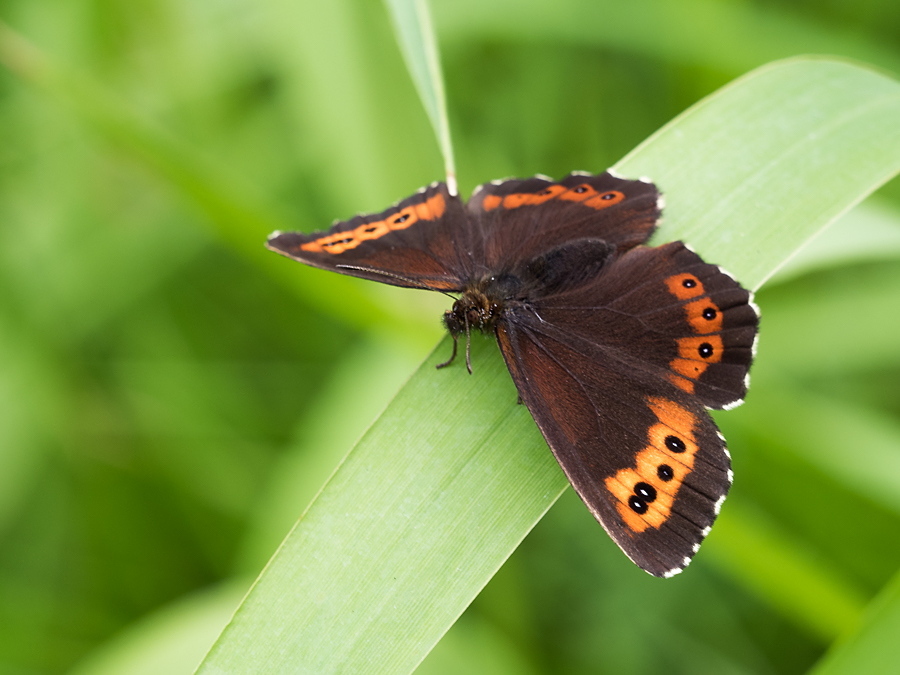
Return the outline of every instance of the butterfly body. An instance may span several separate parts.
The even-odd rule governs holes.
[[[494,334],[520,395],[573,486],[603,527],[630,558],[651,574],[668,577],[684,568],[705,538],[731,484],[730,456],[707,409],[732,407],[744,398],[759,318],[749,293],[718,267],[707,263],[678,241],[654,248],[645,245],[659,218],[662,202],[654,185],[606,174],[572,174],[557,182],[541,177],[482,185],[465,204],[442,184],[432,185],[384,212],[337,223],[328,232],[274,234],[267,245],[275,251],[311,265],[395,285],[459,294],[442,322],[455,339],[474,330]]]

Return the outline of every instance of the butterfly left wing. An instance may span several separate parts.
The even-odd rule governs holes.
[[[723,439],[705,408],[732,405],[744,395],[757,321],[748,293],[715,266],[708,265],[678,242],[654,249],[639,246],[612,262],[594,282],[519,306],[497,327],[498,339],[505,359],[522,397],[571,483],[613,539],[636,564],[655,576],[671,576],[687,566],[716,517],[731,483],[730,460]]]
[[[398,286],[457,292],[472,265],[466,253],[472,248],[467,238],[472,235],[468,217],[458,196],[450,194],[445,183],[435,183],[380,213],[356,216],[349,220],[335,223],[328,231],[307,234],[294,232],[272,234],[266,243],[269,249],[311,266]]]

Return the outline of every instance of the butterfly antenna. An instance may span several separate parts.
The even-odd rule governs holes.
[[[430,290],[427,285],[412,279],[396,274],[373,268],[360,266],[339,264],[334,267],[338,268],[366,272],[402,281],[416,288],[427,290]]]
[[[452,293],[444,290],[436,289],[429,287],[428,285],[406,277],[374,268],[350,265],[336,265],[337,268],[355,270],[379,275],[405,282],[414,288],[425,290],[437,290],[441,293],[454,300],[458,299]]]

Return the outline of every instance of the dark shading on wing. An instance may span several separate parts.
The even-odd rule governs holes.
[[[450,195],[445,184],[437,182],[379,214],[359,215],[349,220],[336,223],[328,231],[306,234],[294,232],[273,234],[266,243],[270,249],[308,265],[398,286],[454,291],[461,290],[471,264],[467,253],[472,247],[467,239],[471,230],[463,204],[456,195]]]
[[[521,395],[573,486],[613,539],[643,569],[658,576],[672,575],[689,563],[716,516],[730,485],[730,460],[719,432],[704,406],[728,405],[743,396],[757,322],[748,294],[726,275],[676,242],[659,248],[637,247],[610,263],[597,278],[586,285],[512,308],[498,329],[499,344]],[[676,377],[671,364],[677,359],[690,363]],[[705,358],[696,350],[701,345],[712,345],[712,354]],[[688,279],[687,289],[676,285]]]

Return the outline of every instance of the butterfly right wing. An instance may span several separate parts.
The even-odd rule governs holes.
[[[514,307],[497,328],[499,345],[521,396],[575,490],[618,545],[639,566],[656,576],[670,576],[687,566],[714,521],[731,483],[730,461],[724,441],[705,407],[731,407],[744,396],[758,320],[748,293],[717,267],[706,263],[677,241],[659,248],[636,247],[617,259],[592,283]]]
[[[661,212],[661,197],[655,186],[648,181],[623,179],[610,172],[594,175],[575,172],[557,181],[542,177],[496,181],[478,187],[466,205],[484,241],[483,257],[488,269],[494,271],[511,269],[518,262],[530,260],[545,252],[580,239],[604,240],[620,253],[646,241],[655,228]]]
[[[267,248],[307,265],[397,286],[446,291],[460,291],[472,265],[467,252],[472,250],[470,239],[472,233],[469,218],[460,199],[450,194],[445,183],[434,183],[379,214],[359,215],[347,221],[337,222],[327,231],[307,234],[295,232],[274,232],[267,241]]]
[[[572,486],[609,535],[634,563],[652,575],[669,578],[688,564],[711,527],[731,483],[730,461],[720,434],[706,410],[694,400],[660,386],[636,387],[636,382],[613,371],[600,374],[603,364],[591,364],[596,372],[588,377],[578,366],[585,357],[560,341],[538,338],[520,329],[505,327],[498,332],[501,349],[520,394]]]

